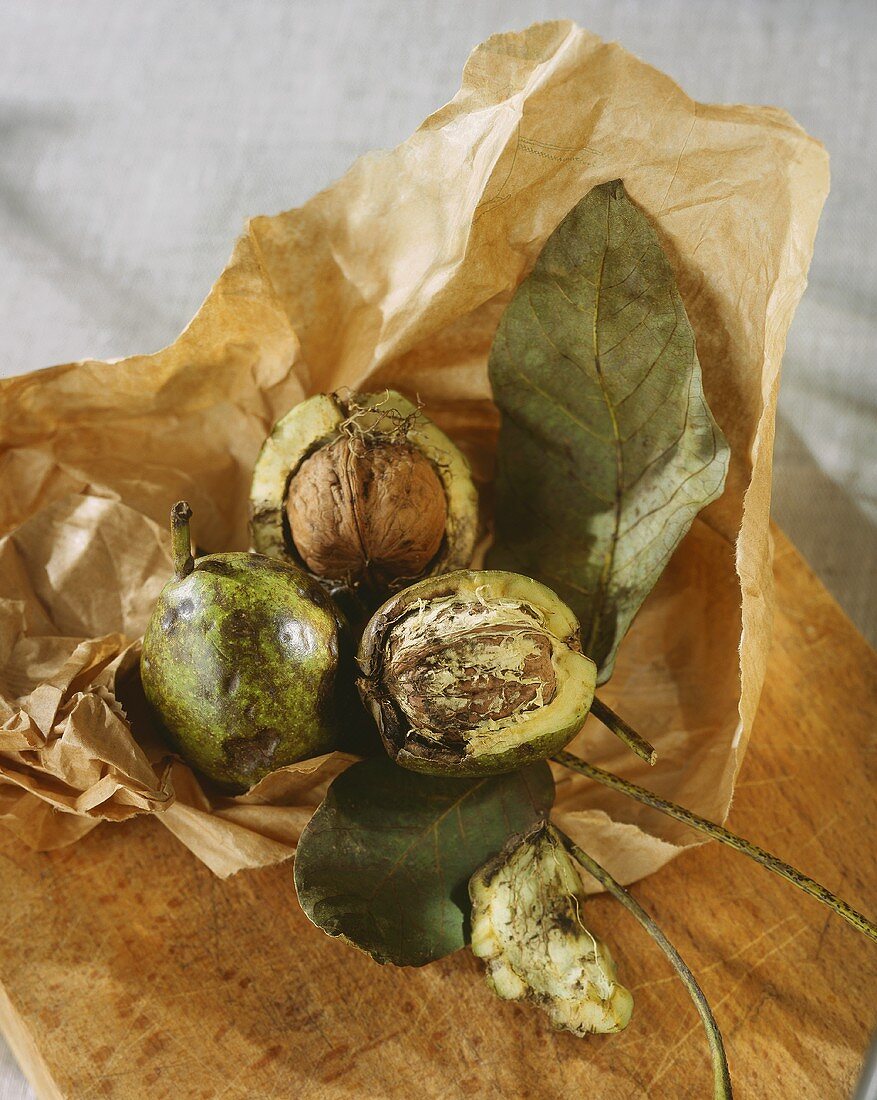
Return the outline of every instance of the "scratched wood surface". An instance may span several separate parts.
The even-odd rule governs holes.
[[[31,854],[4,833],[0,840],[0,1022],[41,1098],[221,1098],[501,1097],[702,1098],[711,1094],[706,1046],[696,1013],[665,961],[628,915],[602,897],[593,904],[593,924],[611,943],[622,974],[637,996],[634,1020],[623,1035],[584,1041],[549,1031],[540,1012],[493,999],[467,951],[416,972],[382,968],[310,926],[295,903],[290,864],[220,882],[156,824],[142,820],[100,828],[75,847],[50,855]],[[877,948],[812,901],[729,850],[710,845],[686,854],[636,889],[699,976],[724,1032],[738,1098],[824,1100],[849,1097],[877,1017]],[[766,687],[731,817],[732,827],[783,855],[871,914],[877,911],[875,768],[877,658],[789,545],[781,540],[777,552],[778,618]]]

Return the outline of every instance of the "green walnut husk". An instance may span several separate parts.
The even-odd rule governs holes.
[[[254,551],[303,567],[333,592],[355,593],[370,611],[395,590],[422,577],[465,567],[471,562],[477,530],[477,496],[466,459],[449,438],[403,396],[390,390],[377,394],[321,394],[301,402],[276,424],[257,458],[252,481],[250,505],[251,540]]]
[[[275,769],[330,750],[337,745],[341,718],[336,683],[343,647],[343,625],[326,592],[304,572],[278,560],[250,553],[211,554],[194,561],[191,555],[187,505],[181,501],[171,513],[176,572],[161,593],[144,636],[140,668],[145,693],[181,756],[200,772],[229,790],[245,790]]]
[[[383,604],[367,624],[359,649],[359,692],[378,725],[387,753],[402,767],[437,775],[480,776],[513,770],[557,752],[579,731],[590,709],[596,681],[596,665],[580,652],[579,625],[571,611],[546,586],[522,575],[497,571],[460,571],[420,581]]]
[[[586,927],[582,918],[587,902],[579,875],[559,836],[550,824],[545,823],[526,836],[512,838],[501,853],[472,876],[469,887],[472,909],[471,947],[474,954],[486,962],[488,984],[503,999],[529,999],[546,1011],[553,1026],[581,1035],[619,1032],[629,1024],[634,1001],[629,991],[617,982],[616,967],[607,946]]]

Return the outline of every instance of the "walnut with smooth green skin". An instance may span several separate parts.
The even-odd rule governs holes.
[[[489,985],[502,999],[530,999],[545,1010],[554,1026],[581,1035],[622,1031],[630,1020],[633,1004],[631,993],[617,982],[616,967],[607,946],[588,929],[581,918],[588,903],[577,870],[552,825],[544,823],[527,836],[513,838],[501,853],[471,877],[469,891],[472,904],[471,948],[474,954],[485,961]]]
[[[305,568],[331,590],[357,591],[371,609],[394,590],[425,576],[458,569],[471,563],[477,529],[477,496],[466,459],[448,437],[403,396],[390,390],[377,394],[321,394],[303,401],[277,423],[257,458],[252,481],[250,508],[251,543],[256,551]]]
[[[227,789],[244,790],[275,769],[336,748],[339,726],[336,674],[339,666],[342,624],[326,592],[304,572],[275,559],[249,553],[214,554],[195,560],[191,556],[188,505],[181,501],[171,512],[176,573],[163,589],[144,636],[140,667],[144,691],[184,760]]]
[[[402,767],[438,775],[478,776],[510,771],[560,751],[580,729],[591,707],[596,679],[596,665],[580,652],[579,625],[571,611],[543,584],[517,574],[497,571],[460,571],[420,581],[383,604],[368,623],[359,648],[360,694],[375,719],[389,755]]]

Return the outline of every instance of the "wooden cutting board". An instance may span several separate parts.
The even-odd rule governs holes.
[[[633,1022],[621,1036],[583,1040],[549,1030],[540,1012],[494,999],[468,951],[418,971],[383,968],[311,927],[295,903],[291,864],[219,881],[154,821],[101,827],[72,848],[48,855],[31,853],[3,832],[0,840],[0,1023],[40,1098],[233,1099],[241,1098],[492,1097],[704,1098],[711,1095],[710,1061],[698,1016],[663,957],[628,915],[605,897],[594,901],[592,923],[611,943],[623,978],[637,998]],[[685,854],[635,889],[698,975],[724,1032],[737,1098],[820,1100],[849,1097],[877,1018],[877,948],[821,906],[730,850],[711,844]],[[778,614],[767,683],[731,815],[731,827],[787,858],[873,917],[877,912],[875,753],[877,658],[787,542],[781,539],[777,550]]]

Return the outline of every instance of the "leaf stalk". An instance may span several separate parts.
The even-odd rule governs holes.
[[[732,1100],[732,1085],[721,1032],[707,1000],[693,974],[676,949],[653,919],[632,895],[613,878],[605,869],[561,831],[557,830],[571,856],[638,920],[668,958],[686,987],[702,1020],[711,1053],[714,1081],[713,1100]]]
[[[731,831],[629,781],[595,766],[568,752],[561,752],[552,758],[555,762],[663,813],[742,853],[821,902],[873,941],[877,943],[877,924],[842,900],[821,884],[759,846],[735,834]]]
[[[657,762],[657,752],[653,745],[649,742],[604,703],[595,696],[591,706],[591,713],[632,751],[638,756],[652,766]]]
[[[172,547],[175,575],[178,579],[182,579],[191,574],[194,568],[194,560],[191,550],[191,538],[189,521],[193,512],[185,500],[175,503],[171,511],[171,531]]]

